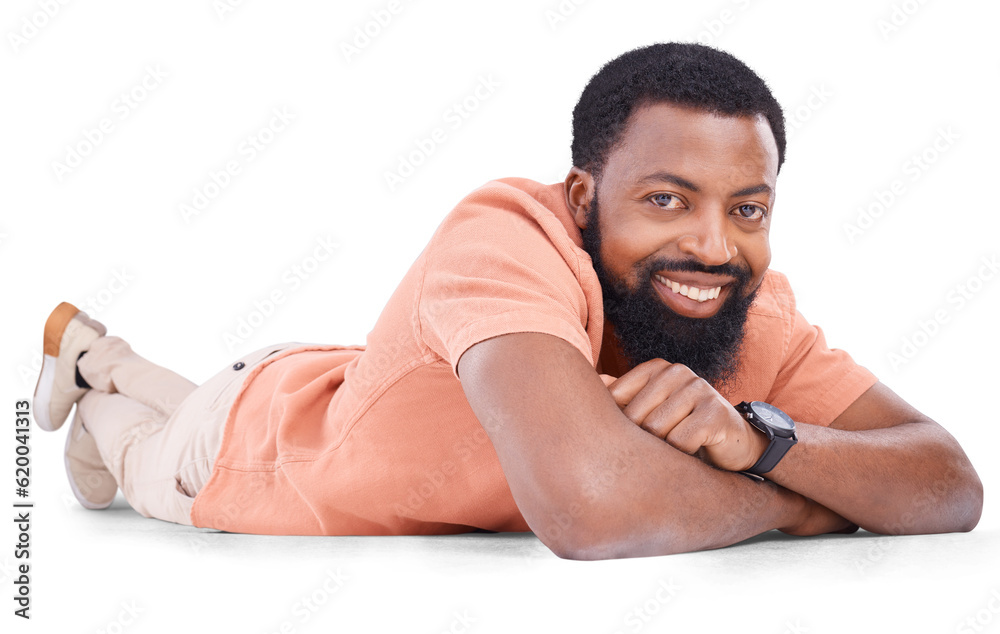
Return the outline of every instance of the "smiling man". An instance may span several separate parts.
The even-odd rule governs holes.
[[[78,402],[67,443],[67,466],[73,491],[88,508],[105,508],[120,487],[131,505],[146,516],[229,531],[277,534],[409,534],[533,530],[556,555],[586,559],[665,554],[725,546],[774,528],[799,536],[864,529],[892,534],[972,530],[981,515],[983,486],[957,441],[825,340],[798,312],[787,279],[770,269],[769,232],[785,144],[782,110],[760,78],[732,55],[694,44],[660,44],[629,52],[606,65],[588,84],[574,112],[573,166],[564,182],[547,186],[520,178],[489,182],[468,196],[448,215],[389,301],[364,346],[283,344],[256,351],[200,387],[137,356],[126,343],[66,303],[45,324],[46,358],[34,405],[44,429],[57,429]]]

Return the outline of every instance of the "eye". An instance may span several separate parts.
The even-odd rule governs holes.
[[[746,203],[738,206],[734,211],[740,218],[748,220],[762,220],[767,214],[767,210],[760,206],[755,204]]]
[[[684,208],[683,201],[678,197],[672,194],[666,193],[656,193],[647,198],[655,205],[664,209],[680,209]]]

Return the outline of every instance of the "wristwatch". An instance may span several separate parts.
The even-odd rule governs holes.
[[[769,445],[755,464],[742,473],[754,479],[762,480],[761,475],[770,471],[775,467],[793,445],[797,444],[797,438],[795,434],[795,423],[786,413],[770,404],[759,401],[748,402],[744,401],[735,406],[749,424],[766,435],[769,441]]]

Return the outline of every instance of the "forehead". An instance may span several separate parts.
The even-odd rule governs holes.
[[[676,174],[694,182],[710,183],[722,180],[734,185],[752,181],[769,184],[773,189],[777,174],[778,157],[776,141],[764,115],[736,116],[719,115],[666,102],[640,106],[630,116],[622,136],[609,154],[601,180],[610,179],[626,186],[636,183],[648,175],[663,172]]]

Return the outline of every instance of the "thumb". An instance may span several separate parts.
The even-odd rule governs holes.
[[[607,374],[599,374],[599,376],[604,383],[608,387],[616,381],[618,380],[617,378]]]

